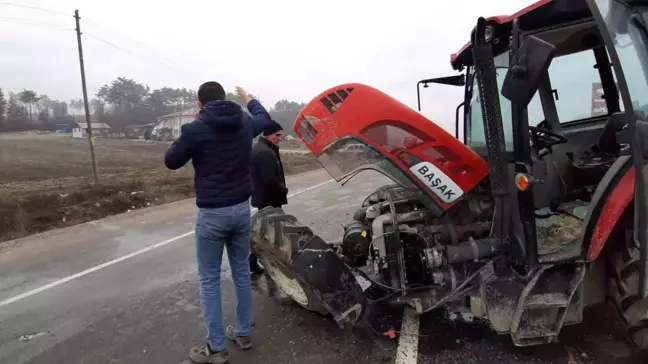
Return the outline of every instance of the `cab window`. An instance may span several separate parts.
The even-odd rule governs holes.
[[[593,50],[587,50],[554,58],[548,71],[556,105],[559,120],[561,124],[608,114],[605,104],[600,97],[601,83],[599,74],[595,66],[596,62]],[[469,114],[471,122],[470,134],[467,141],[469,146],[476,150],[485,148],[485,139],[480,97],[475,76]],[[507,151],[513,151],[512,125],[511,102],[500,94],[500,104]],[[545,119],[543,109],[537,92],[528,106],[528,115],[529,125],[536,126]],[[500,91],[509,67],[509,52],[498,55],[495,59],[498,87]]]

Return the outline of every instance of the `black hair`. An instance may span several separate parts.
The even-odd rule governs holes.
[[[222,101],[226,99],[226,94],[224,89],[218,82],[212,81],[203,83],[198,90],[198,98],[199,102],[203,105],[213,101]]]

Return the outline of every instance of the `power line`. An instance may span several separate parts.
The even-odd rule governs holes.
[[[144,59],[144,60],[157,62],[169,68],[179,75],[186,76],[188,75],[175,66],[159,58],[146,56],[128,49],[119,45],[90,33],[84,32],[83,34],[86,36],[103,43],[123,52],[127,53],[133,56]],[[43,28],[73,32],[73,29],[61,27],[53,24],[26,19],[11,17],[0,17],[0,21],[35,26]]]
[[[97,27],[107,31],[121,37],[144,46],[156,52],[158,52],[157,51],[147,44],[136,39],[130,37],[104,25],[100,23],[87,18],[85,20],[86,23],[93,24]]]
[[[184,63],[180,65],[174,60],[167,57],[147,44],[125,35],[105,26],[98,22],[86,18],[85,22],[96,26],[139,45],[147,48],[157,55],[154,57],[147,57],[135,52],[126,49],[114,43],[88,33],[83,33],[114,48],[138,57],[143,58],[152,59],[163,64],[172,69],[177,73],[184,76],[188,76],[185,72],[180,70],[182,68],[191,68],[191,66]],[[4,6],[21,8],[40,11],[62,16],[69,16],[69,14],[60,11],[48,9],[36,6],[19,4],[8,2],[0,2],[0,6]],[[71,30],[49,24],[15,18],[1,18],[8,21],[30,25],[40,26],[46,28],[61,30]]]
[[[92,24],[107,31],[129,40],[140,45],[142,45],[152,50],[160,56],[159,52],[154,49],[150,46],[142,42],[127,36],[103,25],[100,23],[87,18],[85,18],[85,22]],[[35,6],[19,4],[7,2],[0,2],[0,6],[5,6],[22,8],[40,11],[63,16],[68,16],[70,15],[60,11],[58,11]],[[128,51],[123,48],[118,46],[111,42],[106,41],[95,36],[91,36],[97,40],[105,43],[123,51],[126,51],[132,54],[136,54],[134,52]],[[16,20],[22,20],[17,18],[12,18]],[[12,19],[10,18],[4,18],[7,19]],[[83,34],[90,35],[85,33]]]
[[[113,29],[109,28],[102,24],[87,18],[86,17],[85,22],[91,24],[108,32],[130,41],[144,47],[149,49],[152,53],[156,54],[156,60],[162,59],[171,67],[176,67],[180,68],[182,66],[186,67],[191,68],[190,66],[184,63],[180,65],[173,59],[166,56],[157,50],[153,47],[145,43],[134,38],[128,36]]]
[[[85,22],[92,24],[107,31],[145,47],[157,54],[156,61],[165,60],[167,67],[175,67],[180,68],[180,66],[191,67],[187,64],[179,65],[173,60],[165,56],[147,44],[125,35],[105,26],[100,23],[87,18],[86,17]],[[62,16],[69,16],[69,14],[57,10],[53,10],[31,5],[18,4],[10,2],[3,1],[0,2],[0,6],[6,6],[26,9],[35,10]],[[137,56],[142,57],[134,52],[125,50],[123,47],[120,47],[113,43],[99,38],[96,36],[91,36],[99,41],[107,44],[113,47]],[[45,27],[51,27],[51,25],[46,25]],[[87,32],[83,34],[89,35]],[[36,21],[31,23],[36,24]]]
[[[187,76],[184,72],[170,64],[162,62],[163,60],[152,57],[148,57],[123,47],[92,34],[86,33],[82,33],[85,35],[98,41],[110,46],[114,48],[132,55],[149,61],[153,60],[171,69],[177,73],[182,75]]]
[[[25,19],[10,17],[0,17],[0,21],[2,21],[27,25],[31,25],[49,29],[61,30],[66,31],[73,31],[73,29],[67,28],[52,24]]]
[[[110,46],[114,48],[130,54],[136,56],[141,57],[140,55],[133,52],[123,47],[94,35],[86,32],[82,33],[86,36],[94,39]]]
[[[7,2],[0,2],[0,6],[2,6],[15,7],[28,9],[41,11],[58,15],[65,16],[69,16],[69,14],[59,11],[48,9],[43,8],[29,5],[18,4]]]

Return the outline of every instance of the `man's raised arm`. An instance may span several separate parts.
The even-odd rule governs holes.
[[[258,100],[252,99],[246,91],[240,87],[236,88],[237,93],[241,98],[246,105],[251,115],[253,133],[253,137],[258,136],[262,131],[264,127],[272,123],[272,120],[268,112]]]
[[[193,154],[193,142],[191,139],[191,135],[188,130],[188,123],[181,126],[181,132],[180,136],[171,146],[167,151],[165,155],[165,164],[168,169],[175,170],[182,168],[191,158]]]

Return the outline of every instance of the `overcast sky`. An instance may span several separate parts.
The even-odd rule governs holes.
[[[163,86],[197,88],[202,81],[217,80],[230,89],[239,84],[260,97],[268,107],[281,98],[306,102],[327,88],[346,82],[361,82],[377,87],[414,108],[416,104],[416,83],[418,79],[455,74],[449,64],[449,56],[460,48],[468,39],[477,17],[510,14],[530,4],[534,0],[461,0],[443,1],[421,0],[348,0],[344,1],[280,0],[188,0],[178,1],[110,0],[0,0],[0,89],[17,92],[28,88],[61,100],[81,97],[81,91],[73,12],[80,9],[89,92],[92,97],[100,86],[120,76],[129,77],[155,88]],[[448,86],[432,86],[422,93],[424,114],[449,130],[453,129],[454,109],[461,100],[461,90]],[[60,14],[2,5],[7,3],[47,8]]]

